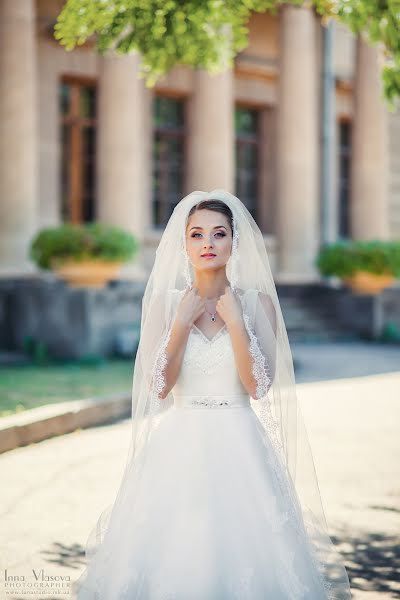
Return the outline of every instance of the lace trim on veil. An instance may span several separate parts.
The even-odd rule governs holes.
[[[250,339],[249,350],[253,358],[253,366],[252,371],[256,384],[256,398],[260,403],[260,420],[265,430],[275,452],[270,461],[278,481],[288,500],[288,520],[299,535],[305,535],[312,560],[327,595],[327,600],[337,600],[337,597],[329,593],[332,586],[325,574],[328,565],[318,557],[315,549],[309,538],[307,530],[300,525],[303,521],[303,515],[294,490],[289,480],[285,459],[285,453],[281,438],[279,425],[271,407],[271,402],[267,395],[268,390],[272,384],[272,374],[268,363],[261,349],[256,335],[251,326],[250,318],[245,309],[243,298],[240,297],[242,303],[244,324]],[[290,577],[294,574],[285,567],[286,577]],[[302,585],[299,580],[298,585],[299,593],[302,594]]]
[[[160,395],[165,388],[166,382],[164,374],[167,363],[167,357],[166,350],[171,334],[171,328],[170,326],[164,335],[160,344],[155,362],[154,364],[152,376],[152,384],[149,407],[148,414],[150,416],[155,416],[161,408],[161,400]]]

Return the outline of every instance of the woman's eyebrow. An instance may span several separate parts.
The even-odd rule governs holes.
[[[203,229],[203,227],[199,226],[193,226],[195,227],[191,227],[190,232],[193,229]],[[213,227],[213,229],[216,229],[222,227],[225,229],[226,229],[226,227],[222,225],[217,226]]]

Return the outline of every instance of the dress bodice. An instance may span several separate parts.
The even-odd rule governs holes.
[[[237,369],[230,335],[225,325],[209,340],[200,329],[193,325],[189,334],[179,376],[171,391],[174,398],[174,404],[176,408],[191,407],[250,407],[250,397],[240,379]]]

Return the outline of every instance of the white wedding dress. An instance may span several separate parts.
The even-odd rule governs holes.
[[[297,504],[287,492],[287,480],[278,457],[250,403],[250,399],[238,375],[229,333],[225,325],[210,340],[194,325],[189,335],[179,377],[173,389],[174,406],[167,411],[151,433],[141,480],[137,482],[133,473],[129,486],[135,489],[135,503],[131,518],[125,520],[122,533],[110,552],[106,539],[103,548],[108,557],[107,567],[94,559],[78,595],[79,600],[291,600],[299,599],[322,600],[328,597],[304,528]]]

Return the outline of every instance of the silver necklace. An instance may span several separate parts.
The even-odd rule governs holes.
[[[211,321],[215,322],[216,320],[216,313],[217,315],[216,311],[214,312],[210,312],[207,308],[205,309],[211,316]],[[218,298],[219,300],[219,297]]]
[[[206,310],[211,316],[211,321],[213,321],[213,323],[216,319],[216,312],[210,313],[206,308]]]
[[[205,309],[211,316],[211,321],[215,322],[216,320],[216,311],[214,312],[210,312],[206,307]]]

